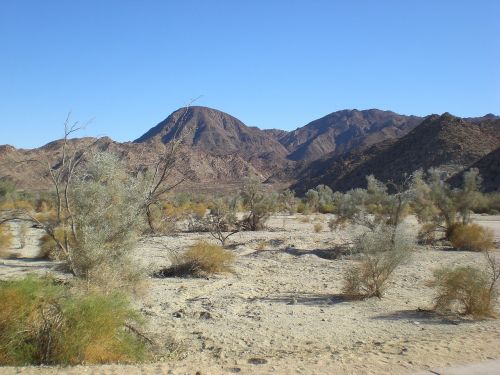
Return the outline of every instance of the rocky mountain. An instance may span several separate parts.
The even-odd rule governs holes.
[[[150,167],[171,141],[179,137],[183,140],[178,156],[179,167],[172,177],[189,176],[190,182],[182,188],[197,190],[217,189],[223,186],[239,183],[244,176],[254,174],[271,184],[293,184],[295,189],[302,191],[321,183],[330,185],[335,189],[344,190],[365,184],[365,175],[374,174],[383,180],[395,179],[403,173],[410,173],[419,168],[439,167],[452,174],[472,165],[487,154],[500,146],[500,119],[493,115],[470,119],[461,119],[448,114],[429,116],[425,118],[399,115],[393,112],[376,110],[347,110],[334,112],[292,132],[275,129],[264,130],[246,125],[231,115],[207,107],[191,107],[178,110],[133,142],[119,143],[107,138],[83,138],[69,141],[71,149],[92,148],[96,150],[109,150],[116,154],[133,170],[143,170]],[[41,165],[32,161],[54,162],[61,153],[62,141],[54,141],[40,148],[29,150],[17,149],[11,146],[0,146],[0,179],[13,179],[21,189],[43,189],[50,186],[48,176]],[[494,171],[498,153],[480,164],[483,168]],[[492,174],[493,185],[497,181]]]
[[[480,159],[469,167],[450,178],[449,183],[453,186],[461,186],[463,179],[463,173],[471,168],[477,168],[483,180],[482,185],[482,189],[486,192],[500,192],[500,147],[499,147]]]
[[[440,116],[436,115],[428,116],[422,123],[400,139],[388,139],[365,149],[353,149],[346,154],[340,156],[331,154],[310,164],[300,173],[296,176],[297,182],[293,187],[299,191],[304,191],[319,184],[325,184],[331,186],[335,190],[346,190],[356,187],[363,187],[366,183],[365,177],[371,174],[383,181],[393,180],[397,182],[405,174],[409,174],[418,169],[438,168],[451,175],[460,171],[469,166],[500,146],[500,120],[496,119],[473,123],[446,113]]]
[[[212,155],[222,156],[231,155],[239,155],[266,174],[274,172],[285,163],[288,150],[275,139],[274,133],[261,130],[256,127],[249,127],[233,116],[217,110],[205,107],[195,106],[177,110],[133,143],[167,143],[177,137],[181,137],[187,148],[194,152],[200,152]]]
[[[260,175],[260,171],[242,157],[235,154],[222,156],[190,151],[184,147],[179,150],[177,158],[177,166],[171,176],[171,181],[177,181],[187,176],[189,180],[189,185],[182,187],[188,190],[206,190],[207,183],[212,184],[214,188],[220,183],[236,183],[249,174]],[[56,141],[36,149],[27,150],[15,148],[11,146],[0,146],[0,179],[8,179],[14,181],[19,188],[31,190],[45,190],[51,186],[46,164],[55,165],[61,156],[62,146],[62,141]],[[144,170],[153,166],[159,155],[165,152],[165,144],[137,144],[129,142],[125,143],[115,142],[108,138],[82,138],[69,141],[70,152],[79,149],[91,149],[95,151],[108,151],[118,155],[123,162],[132,170]]]
[[[384,140],[398,138],[406,134],[422,121],[422,117],[399,115],[390,111],[382,111],[377,109],[361,110],[344,110],[331,113],[281,137],[279,141],[289,152],[288,158],[295,161],[304,161],[308,162],[316,160],[328,154],[341,155],[355,148],[364,148]]]

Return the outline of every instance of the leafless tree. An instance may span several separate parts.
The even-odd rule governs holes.
[[[234,202],[227,202],[221,199],[213,201],[213,205],[208,215],[204,220],[209,231],[212,236],[213,237],[220,242],[222,247],[225,247],[227,239],[241,230],[242,224],[237,218]]]
[[[173,137],[168,143],[164,145],[164,152],[158,156],[156,160],[151,164],[153,173],[148,178],[147,191],[143,206],[151,232],[155,233],[156,229],[154,223],[152,208],[159,205],[164,195],[174,189],[185,181],[190,178],[188,171],[176,169],[177,163],[182,145],[190,130],[183,134],[179,133],[180,127],[177,127],[176,132]],[[192,100],[189,104],[184,107],[182,115],[176,120],[176,124],[182,124],[185,120],[189,112],[190,107],[198,98]],[[173,180],[173,176],[176,170],[181,176]]]

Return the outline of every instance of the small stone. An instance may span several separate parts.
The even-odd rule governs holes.
[[[212,319],[212,318],[211,314],[207,311],[203,311],[199,313],[200,320],[201,319],[207,320]]]
[[[179,310],[181,311],[178,311],[173,313],[173,317],[178,318],[183,318],[184,316],[183,311]]]
[[[258,365],[266,364],[268,361],[266,359],[260,358],[250,358],[248,361],[249,364]]]

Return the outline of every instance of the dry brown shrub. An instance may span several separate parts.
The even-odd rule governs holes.
[[[435,308],[437,311],[444,312],[456,311],[462,314],[471,315],[476,318],[487,317],[494,316],[493,305],[495,294],[488,276],[485,271],[473,266],[464,266],[453,268],[445,267],[434,271],[434,279],[428,285],[437,288],[437,295],[435,299]]]
[[[262,240],[258,242],[256,248],[257,251],[261,251],[265,250],[265,249],[267,246],[267,241],[263,240]]]
[[[438,231],[436,225],[433,223],[424,223],[421,227],[418,233],[417,239],[420,244],[426,245],[430,245],[434,244],[438,240],[437,235]]]
[[[0,226],[0,257],[4,257],[8,256],[9,250],[12,244],[13,236],[8,225],[5,224]]]
[[[218,273],[231,272],[235,257],[233,253],[224,249],[220,246],[203,241],[200,241],[193,245],[183,254],[174,260],[173,265],[156,272],[154,276],[161,277],[176,277],[189,276],[202,277]]]
[[[315,223],[317,224],[314,224],[313,228],[316,233],[318,233],[322,231],[323,229],[323,224],[319,223]]]
[[[471,251],[486,251],[491,249],[494,247],[493,238],[493,231],[475,224],[459,224],[454,226],[451,228],[450,239],[452,246],[456,249]]]
[[[58,261],[62,261],[66,260],[64,255],[58,246],[55,240],[48,234],[45,234],[40,237],[39,242],[39,250],[38,257],[40,258],[57,260]],[[64,232],[63,228],[59,227],[54,230],[54,235],[59,242],[64,242]],[[74,245],[74,241],[72,236],[67,233],[67,239],[72,246]]]
[[[207,204],[203,203],[197,203],[192,205],[191,210],[195,217],[195,218],[200,219],[201,219],[206,215],[208,208]]]

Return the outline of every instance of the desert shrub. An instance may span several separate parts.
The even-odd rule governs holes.
[[[309,189],[305,194],[305,204],[313,211],[317,211],[319,204],[319,198],[320,200],[319,193],[314,189]]]
[[[300,222],[303,223],[310,223],[311,219],[308,215],[304,214],[300,219]]]
[[[10,180],[6,179],[1,179],[0,182],[0,202],[1,202],[15,194],[16,190],[16,187],[14,182]]]
[[[61,250],[56,241],[56,240],[62,243],[68,241],[71,247],[75,245],[74,238],[66,229],[66,233],[62,227],[58,227],[53,230],[52,235],[45,234],[40,237],[39,242],[39,250],[38,257],[43,258],[50,259],[58,261],[62,261],[66,260],[66,256]]]
[[[332,213],[334,208],[333,201],[334,194],[330,187],[323,185],[319,185],[314,189],[309,189],[305,194],[304,200],[304,204],[312,211],[310,212]]]
[[[39,248],[38,257],[46,259],[50,258],[54,258],[54,254],[58,253],[57,252],[57,244],[51,236],[47,234],[45,234],[40,237],[39,242]]]
[[[382,297],[386,286],[386,282],[398,266],[408,259],[415,244],[415,240],[412,232],[406,226],[401,225],[397,227],[381,226],[372,231],[366,233],[358,239],[356,249],[360,257],[359,262],[352,267],[348,268],[344,276],[343,294],[349,298],[360,299],[374,297]]]
[[[195,218],[199,220],[203,219],[207,212],[208,206],[207,204],[200,202],[199,202],[191,205],[190,209]]]
[[[0,225],[0,257],[6,257],[8,254],[9,248],[11,247],[13,238],[12,234],[8,225],[6,224],[2,224],[4,225]]]
[[[321,232],[323,229],[323,224],[319,223],[315,223],[313,226],[314,231],[317,233]]]
[[[228,272],[232,271],[232,267],[235,257],[233,253],[224,249],[220,246],[208,243],[204,241],[200,241],[189,247],[187,251],[175,259],[173,259],[173,265],[154,273],[158,277],[176,277],[189,276],[202,277],[218,273]]]
[[[210,209],[208,215],[202,220],[203,227],[207,229],[214,238],[220,242],[221,246],[225,247],[227,241],[229,237],[239,232],[243,224],[237,219],[236,205],[236,201],[219,198],[212,201],[210,205]]]
[[[438,239],[437,235],[438,231],[438,230],[435,224],[431,223],[425,223],[419,228],[417,239],[418,239],[418,243],[424,245],[431,245],[435,243]]]
[[[450,229],[449,237],[453,247],[457,249],[469,251],[484,251],[492,249],[494,247],[493,240],[493,232],[490,230],[475,224],[455,224]]]
[[[260,230],[264,227],[265,222],[273,212],[275,212],[277,208],[277,195],[266,193],[258,177],[252,176],[244,179],[240,194],[244,205],[249,212],[243,223],[244,223],[244,229],[253,231]]]
[[[405,217],[408,213],[408,207],[413,198],[413,185],[408,177],[399,185],[391,183],[385,184],[378,180],[373,176],[367,176],[367,188],[363,189],[359,188],[351,190],[345,193],[336,192],[332,195],[335,217],[330,221],[329,225],[332,230],[349,224],[353,224],[360,225],[372,230],[381,225],[386,225],[397,226],[402,223]],[[394,194],[389,194],[389,186],[394,190]]]
[[[171,234],[177,232],[177,222],[182,219],[180,211],[172,204],[169,202],[165,202],[155,205],[151,205],[149,208],[148,220],[150,221],[150,229],[143,228],[147,232],[151,232],[151,226],[154,232],[160,234]]]
[[[130,307],[126,298],[119,294],[105,295],[98,294],[82,295],[71,294],[69,288],[60,284],[49,278],[38,278],[33,275],[20,280],[0,282],[0,299],[3,303],[0,307],[0,365],[81,364],[120,362],[134,362],[145,359],[147,355],[146,346],[127,328],[140,322],[137,315]]]
[[[481,178],[477,169],[472,168],[464,174],[464,180],[461,188],[453,189],[444,181],[445,175],[436,170],[431,170],[426,182],[422,172],[415,173],[413,181],[415,194],[412,204],[414,213],[421,224],[425,224],[434,227],[436,232],[439,231],[444,235],[443,239],[449,240],[454,226],[459,224],[466,225],[471,223],[471,215],[473,208],[479,205],[484,201],[484,197],[480,192]]]
[[[287,189],[283,191],[278,195],[278,207],[279,211],[289,213],[287,214],[292,214],[296,212],[298,207],[297,202],[297,198],[295,197],[295,193],[293,190]]]
[[[306,215],[308,215],[312,213],[312,210],[308,204],[303,202],[300,202],[297,207],[297,212]]]
[[[477,267],[469,266],[463,266],[454,268],[445,267],[434,271],[434,280],[429,283],[429,286],[437,288],[437,295],[435,299],[435,310],[442,312],[457,311],[463,314],[472,315],[476,317],[492,316],[493,312],[494,290],[491,286],[491,282],[487,272]]]
[[[136,197],[141,197],[141,187],[139,181],[127,174],[125,168],[116,156],[106,153],[100,153],[93,156],[75,178],[71,193],[71,199],[73,210],[73,220],[75,229],[69,262],[74,273],[78,276],[110,288],[118,286],[123,287],[130,285],[140,278],[140,271],[132,257],[132,251],[136,245],[143,221],[138,214],[141,210],[142,201]],[[107,282],[102,283],[103,279],[109,275],[109,281],[116,281],[118,285],[113,285]]]
[[[330,213],[334,213],[335,211],[335,205],[332,203],[325,203],[320,205],[318,209],[319,212],[325,214]]]

